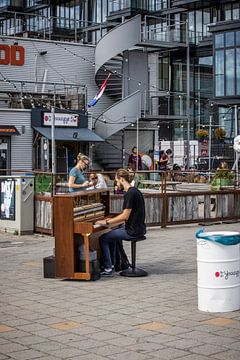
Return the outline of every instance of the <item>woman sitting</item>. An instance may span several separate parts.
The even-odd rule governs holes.
[[[88,190],[103,188],[107,188],[107,187],[106,183],[102,174],[98,174],[94,172],[89,174],[89,181],[90,187],[88,187]]]

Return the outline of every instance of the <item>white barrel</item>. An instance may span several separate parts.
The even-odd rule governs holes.
[[[240,309],[240,245],[223,245],[214,241],[202,239],[198,238],[197,241],[197,258],[198,280],[198,309],[202,311],[215,312],[227,312]],[[204,237],[211,236],[236,236],[240,234],[237,232],[231,232],[223,231],[221,232],[212,232],[204,233]]]

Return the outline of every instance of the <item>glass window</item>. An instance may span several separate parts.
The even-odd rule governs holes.
[[[169,88],[169,60],[166,56],[166,58],[160,58],[159,61],[159,88],[162,90],[168,90]]]
[[[210,8],[207,8],[203,9],[203,35],[206,36],[209,34],[210,34],[208,30],[208,25],[210,22]]]
[[[232,12],[232,18],[235,19],[240,19],[240,5],[239,1],[237,2],[232,4],[233,7]]]
[[[223,96],[224,94],[224,51],[222,50],[217,50],[215,54],[215,92],[216,96]]]
[[[193,11],[188,13],[188,22],[189,36],[189,40],[191,43],[195,43],[195,13]]]
[[[106,22],[108,13],[108,5],[107,0],[102,0],[102,21],[105,22]]]
[[[240,44],[240,31],[236,31],[236,45],[239,46]]]
[[[225,35],[225,45],[226,47],[230,47],[234,46],[234,32],[227,32]]]
[[[220,48],[224,47],[224,34],[216,34],[215,37],[215,48]]]
[[[178,63],[177,61],[173,63],[173,85],[174,83],[173,89],[174,91],[185,92],[187,87],[186,84],[187,84],[186,79],[186,64],[179,62]]]
[[[196,35],[198,40],[201,40],[202,38],[202,26],[203,26],[202,22],[203,22],[202,10],[197,10],[196,13]]]
[[[228,49],[225,54],[226,60],[226,65],[227,63],[226,70],[226,96],[235,95],[235,60],[234,55],[235,57],[235,53],[234,49]]]
[[[224,6],[224,20],[230,20],[232,19],[232,15],[231,4],[227,4],[225,5]]]
[[[237,94],[235,95],[240,95],[240,48],[237,48],[236,51],[236,84],[237,90],[236,88]]]

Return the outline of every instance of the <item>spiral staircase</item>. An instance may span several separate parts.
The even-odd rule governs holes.
[[[150,49],[172,48],[181,46],[186,47],[186,42],[175,41],[173,31],[167,31],[164,36],[156,37],[156,33],[150,32],[143,27],[141,15],[137,15],[115,27],[102,37],[96,46],[95,53],[95,81],[99,89],[110,72],[110,74],[104,94],[114,99],[114,104],[99,115],[94,124],[94,129],[97,134],[106,140],[104,144],[96,145],[94,155],[96,159],[102,166],[106,168],[105,164],[109,163],[109,168],[114,168],[122,166],[122,136],[116,136],[120,131],[134,123],[142,116],[143,99],[143,94],[147,89],[147,85],[145,82],[145,87],[136,88],[126,89],[127,76],[124,69],[126,58],[124,56],[125,52],[135,51],[138,49],[145,53]],[[111,140],[114,143],[111,148]]]

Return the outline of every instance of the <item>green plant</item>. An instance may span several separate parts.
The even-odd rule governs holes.
[[[211,184],[213,190],[219,190],[221,186],[231,186],[235,177],[234,173],[233,173],[228,169],[220,169],[216,171],[212,179]]]

